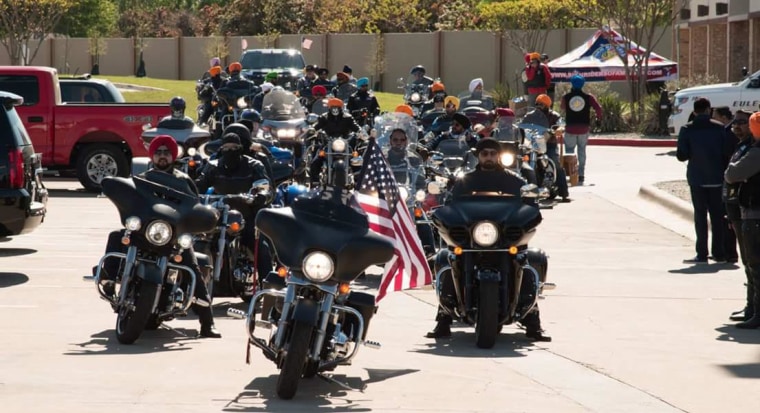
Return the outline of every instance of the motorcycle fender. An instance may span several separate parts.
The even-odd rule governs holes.
[[[146,281],[159,285],[163,284],[163,272],[159,266],[154,263],[150,262],[138,262],[137,266],[136,271],[137,276]]]
[[[501,275],[499,272],[487,270],[481,270],[477,272],[476,277],[481,283],[485,282],[489,282],[498,283],[501,281]]]
[[[308,299],[300,299],[297,303],[293,311],[293,315],[292,320],[308,324],[307,325],[316,327],[319,314],[319,305],[316,301]]]
[[[151,160],[147,157],[133,157],[132,160],[131,174],[134,176],[143,173],[149,169],[151,165]]]

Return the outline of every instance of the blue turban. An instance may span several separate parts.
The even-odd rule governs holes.
[[[359,79],[358,78],[356,85],[357,83],[357,87],[369,86],[369,80],[367,77],[363,77]]]
[[[576,89],[582,89],[585,83],[585,79],[582,75],[578,74],[576,74],[571,77],[570,82],[573,88]]]

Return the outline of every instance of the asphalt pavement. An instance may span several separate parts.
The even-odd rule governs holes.
[[[362,348],[352,366],[336,368],[334,378],[357,390],[348,390],[318,378],[303,381],[294,401],[278,401],[274,391],[278,369],[253,348],[250,365],[246,365],[246,337],[242,322],[224,316],[228,307],[245,308],[236,300],[216,301],[217,326],[224,336],[221,340],[194,338],[199,325],[194,316],[169,323],[175,330],[148,331],[132,346],[119,345],[114,336],[115,314],[97,296],[93,283],[82,280],[103,252],[107,232],[119,226],[117,211],[107,199],[80,192],[74,180],[47,180],[52,190],[47,221],[34,233],[0,244],[3,267],[0,277],[0,412],[399,412],[746,412],[760,408],[756,393],[760,371],[760,332],[733,329],[727,315],[743,306],[743,268],[728,265],[686,266],[680,260],[695,255],[691,220],[639,194],[642,185],[685,177],[685,166],[675,160],[672,148],[592,147],[588,149],[587,186],[570,188],[572,201],[543,211],[544,220],[533,243],[549,253],[549,279],[559,286],[540,302],[543,324],[555,340],[550,343],[531,343],[517,327],[507,326],[492,350],[476,348],[473,328],[455,324],[453,338],[433,341],[422,336],[434,326],[435,294],[430,288],[388,294],[371,324],[368,338],[381,342],[381,350]],[[372,290],[380,277],[371,275],[354,288]]]

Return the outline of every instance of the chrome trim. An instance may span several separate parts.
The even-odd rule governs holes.
[[[319,361],[322,346],[323,346],[326,335],[327,324],[328,324],[332,310],[335,296],[328,294],[323,298],[321,305],[319,323],[318,329],[314,341],[310,358],[315,361]]]
[[[286,283],[289,285],[294,285],[310,287],[314,287],[326,293],[334,296],[338,296],[338,284],[331,285],[327,285],[311,281],[293,274],[290,274],[286,279]]]
[[[364,319],[359,311],[351,307],[338,305],[335,305],[331,308],[335,311],[342,311],[352,313],[357,319],[360,324],[356,333],[353,348],[350,354],[343,358],[339,358],[323,364],[320,364],[319,371],[323,371],[338,365],[345,364],[354,358],[358,352],[359,347],[365,342],[361,338],[364,332]]]

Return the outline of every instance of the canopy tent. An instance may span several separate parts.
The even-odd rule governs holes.
[[[570,77],[576,73],[583,75],[587,81],[626,81],[625,67],[620,55],[626,56],[625,49],[628,43],[626,39],[614,30],[608,29],[606,30],[599,30],[583,44],[570,52],[551,61],[548,64],[554,82],[569,82]],[[653,52],[649,55],[647,81],[666,81],[678,79],[678,68],[676,63]],[[635,42],[630,42],[630,49],[627,54],[629,67],[635,66],[634,55],[646,53],[646,49],[639,47]]]

